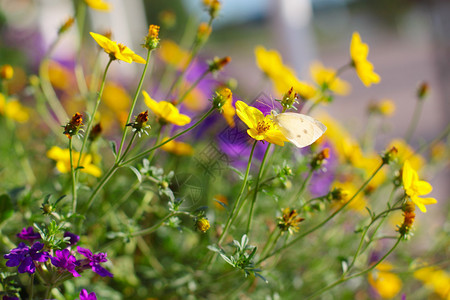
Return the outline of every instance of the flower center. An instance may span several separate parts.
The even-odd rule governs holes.
[[[270,129],[271,129],[272,125],[264,120],[260,121],[257,124],[256,130],[257,130],[259,134],[263,134],[264,133]]]
[[[124,52],[124,50],[128,47],[120,43],[118,45],[120,52]]]

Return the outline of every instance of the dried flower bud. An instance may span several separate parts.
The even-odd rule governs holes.
[[[74,114],[72,118],[64,127],[64,131],[63,133],[70,139],[73,137],[71,136],[77,135],[83,125],[82,121],[82,114],[81,114],[77,112],[77,113]]]
[[[91,141],[95,141],[101,135],[102,131],[102,127],[100,123],[97,123],[92,129],[89,135],[89,140]]]
[[[417,95],[419,100],[423,100],[424,99],[428,96],[429,92],[429,84],[427,82],[423,82],[419,87],[417,91]]]
[[[397,148],[393,147],[392,148],[384,153],[381,157],[384,164],[388,164],[394,160],[397,156],[398,151]]]
[[[320,152],[312,159],[311,164],[310,164],[312,169],[315,170],[319,169],[326,161],[330,156],[330,150],[329,148],[325,148]]]
[[[228,100],[231,104],[232,98],[232,93],[230,89],[226,88],[221,88],[214,93],[217,94],[213,97],[212,101],[213,103],[213,107],[217,109],[220,113],[222,113],[223,107]]]
[[[12,78],[14,74],[14,70],[12,66],[8,64],[7,64],[0,66],[0,78],[6,80],[8,80]]]
[[[228,56],[221,58],[216,57],[211,61],[209,63],[209,71],[212,73],[222,70],[231,60],[232,59]]]
[[[298,94],[293,91],[293,87],[292,87],[284,94],[282,99],[276,101],[279,101],[283,107],[283,111],[294,108],[294,104],[297,104],[298,102]]]
[[[397,226],[397,230],[403,238],[407,239],[410,234],[412,228],[414,223],[415,217],[415,205],[411,201],[407,201],[402,207],[404,219],[402,224],[399,226]]]
[[[127,124],[126,126],[130,126],[134,129],[132,131],[137,133],[139,137],[141,136],[141,132],[143,132],[148,135],[148,134],[145,129],[150,128],[150,127],[151,126],[146,124],[148,120],[148,110],[144,112],[142,112],[136,117],[134,122],[132,123]]]
[[[200,231],[204,233],[210,229],[210,224],[207,218],[201,218],[197,220],[196,224],[196,228]]]
[[[74,21],[75,21],[73,17],[69,17],[65,22],[63,25],[62,24],[58,31],[58,34],[61,34],[65,32],[73,25]]]
[[[278,226],[282,232],[288,231],[292,234],[298,231],[299,227],[299,223],[303,221],[304,219],[305,218],[298,217],[298,213],[295,209],[285,208],[282,213],[284,214],[282,216],[278,218]]]
[[[158,46],[160,41],[159,37],[159,33],[160,27],[157,25],[150,25],[149,28],[148,34],[145,39],[145,42],[144,47],[150,50],[156,49]]]

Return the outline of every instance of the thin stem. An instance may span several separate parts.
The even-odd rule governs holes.
[[[320,223],[309,230],[300,235],[296,238],[290,242],[269,254],[261,259],[257,264],[258,264],[279,252],[291,246],[304,237],[311,233],[320,228],[327,223],[332,219],[348,205],[355,199],[360,192],[364,190],[364,189],[369,183],[376,175],[381,169],[384,165],[384,161],[380,165],[374,172],[362,185],[351,198],[338,209],[328,217]]]
[[[297,194],[297,196],[295,200],[300,198],[304,191],[307,185],[311,179],[314,171],[311,167],[307,176],[307,177],[302,183],[302,185],[299,190]]]
[[[31,300],[33,299],[34,289],[34,274],[35,273],[31,274],[30,279],[30,292],[29,299]]]
[[[436,145],[440,141],[445,138],[450,134],[450,124],[448,124],[446,128],[432,141],[429,143],[425,143],[415,152],[418,154],[425,152],[428,149]],[[413,155],[415,154],[411,154],[411,156]]]
[[[177,102],[177,105],[179,105],[183,102],[186,97],[200,82],[202,80],[209,74],[209,69],[208,69],[202,73],[202,74],[189,88],[180,98]]]
[[[156,145],[160,142],[161,134],[163,126],[161,124],[160,126],[157,133],[156,139],[154,145]],[[152,151],[149,156],[148,159],[148,160],[150,164],[155,154],[155,151]]]
[[[136,106],[137,100],[141,90],[145,77],[148,67],[151,55],[152,50],[148,50],[147,54],[146,61],[143,72],[142,74],[137,88],[133,99],[129,114],[128,115],[124,130],[123,132],[121,141],[116,160],[116,164],[117,163],[119,158],[120,158],[124,143],[126,138],[127,132],[127,128],[126,124],[129,124],[131,120],[135,106]]]
[[[78,169],[80,166],[82,155],[82,154],[87,143],[90,132],[94,122],[95,115],[99,106],[105,85],[107,72],[113,60],[111,59],[110,59],[107,64],[105,68],[104,74],[103,74],[101,86],[99,91],[98,94],[95,106],[90,118],[87,129],[86,129],[85,133],[81,147],[79,156],[77,164],[77,169],[76,173],[78,174]]]
[[[406,142],[409,143],[411,139],[418,124],[422,109],[423,105],[423,100],[419,99],[418,99],[415,106],[412,119],[409,126],[406,134],[405,137]]]
[[[134,131],[133,135],[127,146],[127,147],[124,152],[122,156],[119,160],[119,163],[124,160],[130,149],[137,135],[137,131]]]
[[[125,165],[133,161],[144,157],[149,154],[156,149],[175,139],[189,131],[193,129],[197,126],[205,119],[214,111],[214,108],[212,108],[204,115],[193,125],[177,134],[155,146],[147,150],[146,150],[139,154],[125,161],[120,163],[120,167],[121,166]]]
[[[170,213],[162,219],[156,224],[148,228],[137,231],[132,234],[131,233],[131,237],[135,237],[145,235],[151,233],[155,231],[163,225],[165,221],[169,219],[174,216],[182,214],[186,215],[191,216],[191,214],[187,212],[181,211],[176,211]]]
[[[399,237],[396,242],[393,246],[380,260],[373,264],[368,268],[362,271],[347,277],[342,277],[342,278],[327,286],[319,290],[312,295],[307,298],[308,299],[312,299],[317,297],[322,294],[326,291],[336,286],[353,278],[358,277],[367,273],[371,271],[389,256],[398,245],[401,240],[401,237]]]
[[[85,210],[86,213],[89,208],[90,208],[96,196],[103,187],[109,180],[118,169],[119,168],[117,164],[114,164],[97,185],[97,186],[93,192],[92,193],[88,201],[88,204]]]
[[[254,206],[257,199],[257,197],[259,189],[259,185],[260,181],[264,168],[267,157],[271,147],[271,146],[270,142],[268,145],[259,169],[258,176],[257,174],[256,181],[255,190],[253,194],[253,198],[251,204],[246,231],[246,232],[248,236],[250,230],[253,214]]]
[[[252,147],[247,166],[242,185],[236,201],[235,202],[233,208],[222,233],[218,241],[218,246],[222,243],[225,238],[232,223],[234,216],[238,214],[237,208],[240,207],[240,202],[246,186],[252,160],[255,148],[258,141],[256,139]]]
[[[72,213],[74,214],[76,213],[77,199],[77,192],[76,185],[75,172],[73,164],[73,152],[72,137],[69,137],[69,146],[70,166],[71,170],[72,190]]]

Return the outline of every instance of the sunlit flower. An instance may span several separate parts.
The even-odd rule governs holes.
[[[230,89],[226,88],[222,88],[217,91],[216,90],[216,95],[213,99],[213,106],[218,109],[218,110],[224,117],[226,121],[230,127],[234,127],[235,125],[234,119],[235,113],[236,115],[235,109],[232,104],[232,93]]]
[[[288,141],[286,138],[278,128],[278,127],[273,121],[271,115],[264,116],[262,112],[256,108],[249,106],[245,103],[241,101],[237,101],[235,105],[236,107],[236,112],[238,116],[249,128],[246,132],[254,139],[260,141],[264,140],[270,143],[276,144],[280,146],[284,146],[284,142]]]
[[[161,59],[165,62],[180,69],[184,68],[189,58],[189,52],[185,50],[180,47],[174,42],[170,40],[162,40],[158,53]]]
[[[47,153],[47,157],[51,159],[56,161],[56,167],[60,173],[67,173],[71,171],[70,164],[70,154],[69,149],[62,149],[54,145]],[[88,154],[83,154],[81,158],[80,166],[84,167],[80,169],[80,171],[94,176],[96,177],[100,177],[102,173],[100,168],[92,164],[92,155]],[[73,166],[77,164],[79,156],[78,152],[72,151],[73,162]]]
[[[369,46],[361,41],[360,36],[358,32],[354,32],[352,38],[350,46],[350,54],[352,61],[352,65],[355,69],[358,76],[365,86],[369,86],[373,83],[377,84],[380,80],[379,75],[374,72],[372,63],[367,60],[367,58],[369,51]]]
[[[390,299],[394,297],[398,294],[402,287],[402,282],[400,278],[395,274],[391,272],[392,268],[391,264],[387,262],[382,262],[376,266],[374,270],[368,275],[368,279],[369,283],[375,290],[383,299]]]
[[[5,116],[10,119],[16,121],[20,123],[24,123],[28,121],[29,119],[30,114],[29,113],[29,109],[23,106],[22,105],[17,99],[14,99],[7,101],[4,95],[0,93],[0,114]]]
[[[325,68],[321,63],[316,61],[311,65],[310,70],[311,76],[315,83],[319,86],[324,90],[328,89],[337,94],[341,95],[345,95],[349,93],[350,87],[349,83],[339,78],[336,74],[336,70],[329,68]]]
[[[181,156],[189,156],[193,154],[194,152],[192,146],[186,143],[178,141],[173,140],[169,142],[160,147],[162,150]],[[169,138],[164,138],[162,142],[166,141]]]
[[[450,299],[450,274],[447,272],[437,267],[424,267],[414,272],[414,277],[422,281],[427,288],[432,290],[443,299]]]
[[[172,103],[165,101],[156,102],[155,100],[151,98],[147,92],[143,91],[144,99],[145,103],[153,112],[159,119],[161,121],[171,123],[179,126],[183,126],[191,122],[190,117],[186,115],[180,114],[178,110]]]
[[[417,172],[412,168],[408,160],[406,160],[403,166],[402,173],[402,180],[404,189],[406,194],[418,207],[422,212],[427,212],[425,205],[428,205],[437,203],[437,200],[433,198],[422,198],[418,196],[429,194],[432,190],[432,185],[425,181],[419,180]]]
[[[289,90],[292,87],[297,94],[304,99],[309,99],[315,96],[316,90],[314,87],[307,83],[299,80],[292,69],[284,65],[280,54],[274,50],[267,50],[261,46],[257,46],[255,49],[256,64],[272,81],[277,92],[282,94]]]
[[[111,5],[109,3],[102,0],[85,0],[86,4],[93,9],[103,11],[108,11],[111,9]]]
[[[118,59],[130,63],[134,61],[138,63],[145,64],[146,60],[136,54],[129,48],[123,44],[112,41],[108,38],[102,35],[96,33],[90,32],[90,34],[99,45],[99,46],[103,48],[105,52],[109,54],[112,60]]]

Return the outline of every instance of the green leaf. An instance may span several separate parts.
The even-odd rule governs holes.
[[[11,199],[7,194],[4,194],[0,195],[0,223],[6,220],[12,216],[14,212],[14,209],[13,204]]]
[[[114,141],[110,141],[110,145],[112,149],[113,154],[116,159],[117,156],[116,145]]]
[[[141,181],[142,183],[142,176],[141,174],[135,167],[131,166],[127,166],[129,169],[133,171],[133,172],[136,176],[140,183]]]

